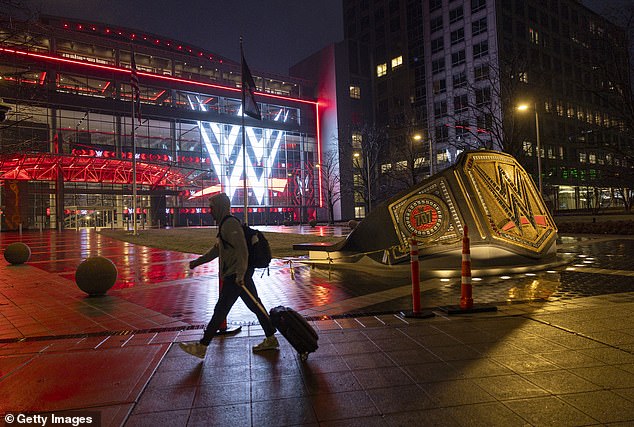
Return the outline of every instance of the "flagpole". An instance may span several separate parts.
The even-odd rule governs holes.
[[[136,156],[135,129],[135,106],[134,95],[133,93],[131,105],[132,110],[131,121],[131,126],[132,156],[133,188],[133,201],[132,205],[133,215],[132,214],[133,222],[133,234],[134,236],[138,235],[138,231],[136,215],[137,209],[137,179]]]
[[[132,216],[133,222],[133,234],[134,236],[138,235],[137,216],[136,218],[137,210],[137,176],[136,153],[135,130],[136,109],[135,104],[136,100],[135,95],[135,89],[133,86],[133,79],[131,76],[131,131],[132,153],[132,161],[133,199],[132,208],[133,212]],[[136,65],[134,55],[134,51],[131,52],[132,57],[131,62],[131,70],[132,76],[134,76]]]
[[[242,76],[242,97],[241,120],[242,138],[243,172],[243,193],[244,215],[244,224],[248,224],[248,198],[247,185],[246,162],[246,150],[245,127],[245,99],[244,76]],[[243,42],[243,38],[244,37],[240,36],[241,64],[241,73],[245,72],[244,71],[244,65]]]

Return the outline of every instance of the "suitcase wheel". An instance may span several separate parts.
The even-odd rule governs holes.
[[[307,352],[302,352],[304,353],[299,353],[300,359],[303,362],[305,362],[308,358],[309,353]]]

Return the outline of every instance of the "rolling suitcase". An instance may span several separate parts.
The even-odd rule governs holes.
[[[282,306],[271,308],[270,314],[271,322],[275,327],[289,342],[298,353],[302,361],[307,360],[308,354],[318,349],[318,336],[315,330],[309,324],[303,316],[291,308]]]
[[[315,330],[309,324],[303,316],[291,308],[280,306],[272,308],[268,314],[264,307],[258,302],[247,288],[242,287],[251,300],[255,302],[259,309],[269,317],[273,325],[287,340],[298,353],[302,361],[306,361],[310,352],[314,352],[318,347],[318,336]]]

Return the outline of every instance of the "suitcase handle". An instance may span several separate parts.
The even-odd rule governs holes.
[[[245,285],[242,285],[242,289],[255,304],[261,312],[265,314],[266,317],[270,319],[270,315],[262,305],[254,296],[248,289]]]

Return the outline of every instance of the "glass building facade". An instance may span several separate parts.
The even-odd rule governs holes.
[[[302,96],[313,91],[311,81],[254,73],[258,92],[255,97],[262,112],[262,121],[242,116],[240,64],[177,41],[95,23],[78,23],[48,16],[37,23],[14,23],[0,32],[0,96],[10,110],[0,128],[0,171],[2,222],[3,228],[30,227],[48,228],[95,226],[126,227],[134,217],[142,226],[208,224],[207,201],[209,195],[222,190],[231,197],[234,214],[243,217],[246,187],[249,223],[272,224],[287,221],[307,221],[315,217],[321,204],[319,170],[320,154],[318,101]],[[130,80],[133,51],[139,77],[142,119],[133,121]],[[132,164],[136,162],[137,213],[132,213]]]

